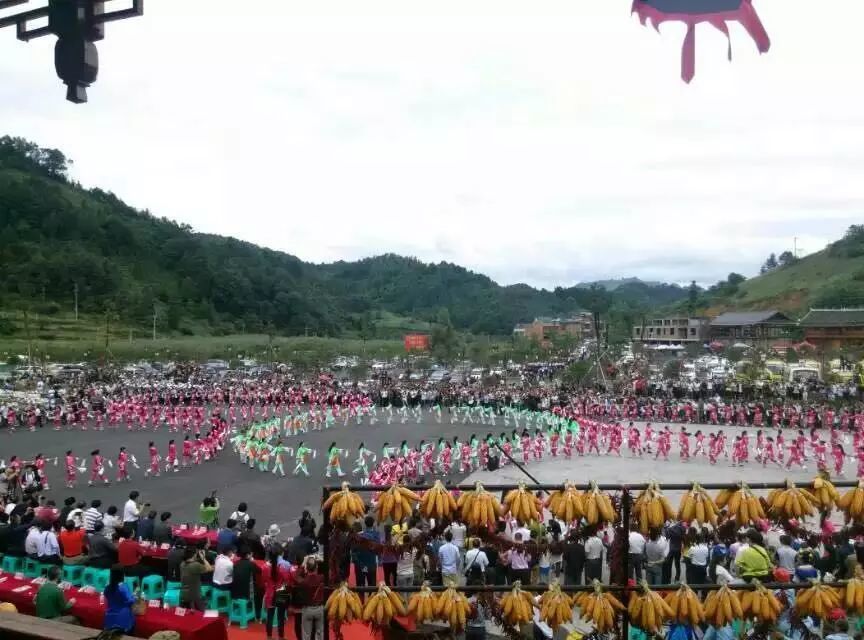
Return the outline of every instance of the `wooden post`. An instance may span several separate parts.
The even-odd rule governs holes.
[[[622,586],[626,586],[629,578],[629,542],[630,520],[631,495],[629,490],[625,487],[622,492],[622,497],[621,501],[622,507],[622,522],[624,533],[624,552],[622,560],[623,566],[624,582]],[[622,627],[621,640],[627,640],[629,633],[629,616],[626,607],[622,614]],[[626,599],[623,603],[627,606]]]
[[[328,511],[323,511],[323,518],[322,527],[327,535],[324,539],[322,545],[322,552],[323,556],[322,569],[324,577],[324,595],[325,603],[327,598],[332,590],[330,583],[330,546],[329,541],[332,530]],[[322,640],[330,640],[330,621],[325,607],[323,614]],[[326,501],[330,494],[330,489],[326,486],[322,486],[322,506]]]

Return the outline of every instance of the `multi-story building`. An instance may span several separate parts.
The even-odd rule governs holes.
[[[724,342],[740,342],[769,341],[792,338],[797,326],[796,322],[784,314],[776,310],[766,310],[751,312],[728,312],[720,315],[710,321],[710,339]]]
[[[804,332],[804,339],[818,348],[825,350],[837,349],[847,345],[857,345],[864,344],[864,309],[856,308],[852,309],[810,309],[807,314],[800,319],[799,324]]]
[[[633,341],[649,344],[673,344],[702,343],[707,340],[709,322],[708,318],[696,317],[676,316],[674,317],[654,318],[646,319],[644,323],[637,324],[633,327],[632,334]]]
[[[565,333],[578,340],[594,336],[593,319],[591,313],[581,313],[568,318],[537,318],[533,322],[517,325],[514,329],[514,335],[521,336],[544,343],[548,343],[557,335]]]

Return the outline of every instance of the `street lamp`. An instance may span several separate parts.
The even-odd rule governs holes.
[[[67,86],[67,100],[77,104],[87,102],[86,88],[96,80],[98,73],[98,53],[94,42],[104,39],[104,23],[143,15],[143,0],[133,0],[130,8],[106,12],[104,8],[106,3],[113,0],[49,0],[47,5],[0,18],[0,28],[15,25],[18,39],[24,41],[51,34],[56,35],[58,39],[55,45],[55,69],[58,76]],[[0,11],[13,7],[27,4],[30,0],[0,0]],[[48,19],[48,26],[33,27],[28,24],[43,17]]]

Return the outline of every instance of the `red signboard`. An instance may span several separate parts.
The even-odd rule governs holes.
[[[414,351],[429,351],[429,336],[426,334],[406,334],[404,337],[404,342],[405,350],[409,352]]]

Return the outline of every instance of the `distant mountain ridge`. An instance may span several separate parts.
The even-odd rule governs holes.
[[[614,291],[623,285],[636,284],[643,284],[652,287],[658,287],[667,285],[658,281],[647,281],[634,277],[624,277],[625,278],[599,280],[590,282],[579,283],[574,286],[577,288],[589,288],[593,286],[598,286],[608,291]]]
[[[69,160],[58,150],[41,148],[25,139],[0,137],[0,268],[4,272],[0,292],[4,311],[30,309],[45,316],[71,309],[75,289],[82,313],[111,314],[127,325],[148,327],[156,316],[161,330],[186,334],[276,331],[283,334],[354,335],[374,337],[383,318],[406,318],[406,325],[435,322],[446,316],[455,328],[484,334],[509,335],[514,325],[541,316],[565,316],[583,308],[623,309],[671,304],[686,297],[686,291],[675,285],[645,283],[632,277],[610,282],[615,286],[555,288],[554,292],[521,284],[500,286],[488,277],[450,263],[428,264],[414,258],[385,254],[357,261],[315,265],[291,255],[228,237],[194,232],[189,226],[133,209],[113,194],[97,188],[85,189],[67,178]]]

